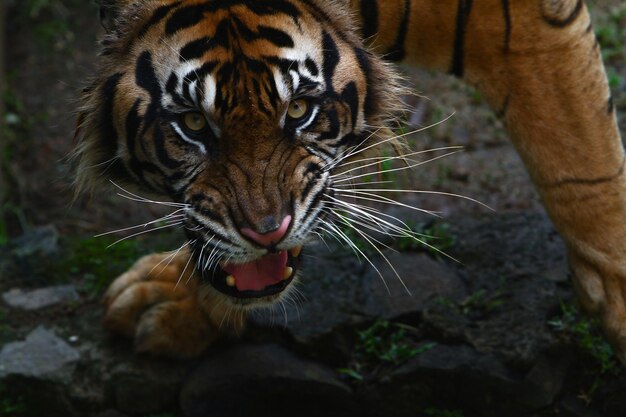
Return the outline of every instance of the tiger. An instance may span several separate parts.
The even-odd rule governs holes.
[[[103,0],[100,5],[104,32],[94,79],[81,96],[74,154],[77,191],[90,192],[106,179],[166,198],[176,210],[171,219],[183,223],[190,242],[173,253],[147,255],[113,281],[104,296],[104,327],[133,341],[137,352],[181,358],[197,356],[221,336],[225,317],[231,330],[244,329],[246,311],[275,303],[291,290],[301,273],[302,248],[321,230],[336,230],[331,213],[342,202],[334,186],[349,160],[366,154],[377,155],[391,144],[400,153],[405,151],[392,129],[402,105],[403,80],[397,64],[451,74],[476,87],[502,122],[527,168],[550,218],[566,243],[572,279],[582,306],[598,317],[621,360],[626,363],[626,210],[625,155],[600,50],[585,3],[581,0],[205,0]]]

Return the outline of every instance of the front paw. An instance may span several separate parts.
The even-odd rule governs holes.
[[[219,335],[218,328],[212,322],[210,314],[205,314],[206,306],[201,305],[198,295],[198,284],[195,280],[193,267],[185,253],[172,258],[165,254],[153,254],[140,259],[132,268],[114,280],[102,299],[106,309],[103,321],[106,328],[114,333],[133,339],[136,351],[177,358],[186,358],[196,356],[206,349]]]
[[[578,298],[583,308],[590,313],[598,316],[607,337],[613,346],[616,355],[622,363],[626,365],[626,268],[620,269],[614,260],[598,257],[592,260],[590,256],[584,258],[570,253],[570,262],[572,269],[574,283],[578,294]]]

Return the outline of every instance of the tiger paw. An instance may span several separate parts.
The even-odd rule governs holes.
[[[219,307],[219,300],[212,300],[212,294],[200,287],[194,276],[194,267],[189,260],[187,253],[181,253],[174,256],[163,254],[149,255],[141,259],[126,272],[114,280],[102,298],[106,309],[103,320],[105,327],[112,332],[134,340],[135,351],[177,358],[186,358],[196,356],[206,349],[220,334],[219,328],[227,312]]]
[[[611,258],[601,261],[591,262],[570,252],[570,261],[573,273],[573,279],[578,295],[578,299],[585,310],[599,318],[606,335],[613,347],[617,358],[626,366],[626,280],[623,269],[616,268],[614,263],[608,262]]]

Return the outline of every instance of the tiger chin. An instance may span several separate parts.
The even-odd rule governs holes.
[[[364,47],[344,6],[333,2],[333,14],[327,13],[328,1],[133,1],[117,0],[103,3],[105,34],[96,79],[84,92],[76,136],[77,189],[89,190],[105,177],[119,184],[131,184],[146,192],[168,197],[177,209],[170,218],[184,224],[189,242],[173,254],[148,256],[114,281],[104,296],[106,328],[135,340],[137,351],[180,357],[195,356],[212,342],[220,329],[227,331],[243,327],[245,310],[274,302],[289,291],[301,268],[301,251],[313,235],[334,227],[329,217],[338,204],[334,183],[341,175],[342,167],[355,156],[374,155],[384,142],[395,143],[384,126],[399,105],[399,77],[391,67]]]

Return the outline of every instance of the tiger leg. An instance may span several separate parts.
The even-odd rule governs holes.
[[[204,350],[219,336],[220,330],[223,326],[239,330],[243,325],[242,313],[234,314],[224,305],[218,301],[210,290],[199,285],[195,273],[195,268],[186,251],[181,251],[173,257],[163,253],[145,256],[126,272],[114,280],[103,297],[105,307],[104,322],[105,327],[112,332],[134,340],[135,350],[162,356],[177,357],[183,358],[196,356]]]
[[[511,1],[507,0],[398,0],[371,2],[353,0],[353,4],[362,17],[364,35],[376,30],[377,35],[373,37],[376,48],[390,56],[416,65],[450,73],[463,78],[480,90],[503,120],[513,141],[528,169],[550,216],[566,242],[575,285],[583,307],[600,317],[607,335],[615,347],[622,361],[626,364],[626,180],[624,172],[624,152],[598,44],[593,32],[588,12],[582,0]]]
[[[574,281],[582,305],[590,312],[598,315],[621,360],[626,364],[626,179],[624,175],[624,153],[599,46],[595,38],[588,13],[583,2],[574,0],[545,0],[541,2],[510,2],[508,34],[506,21],[492,53],[499,58],[489,63],[480,58],[484,53],[478,45],[475,50],[467,48],[468,79],[488,94],[494,107],[500,114],[536,185],[546,209],[565,241]],[[477,45],[487,40],[477,21],[476,28],[469,23],[466,34],[468,44],[473,35]]]

